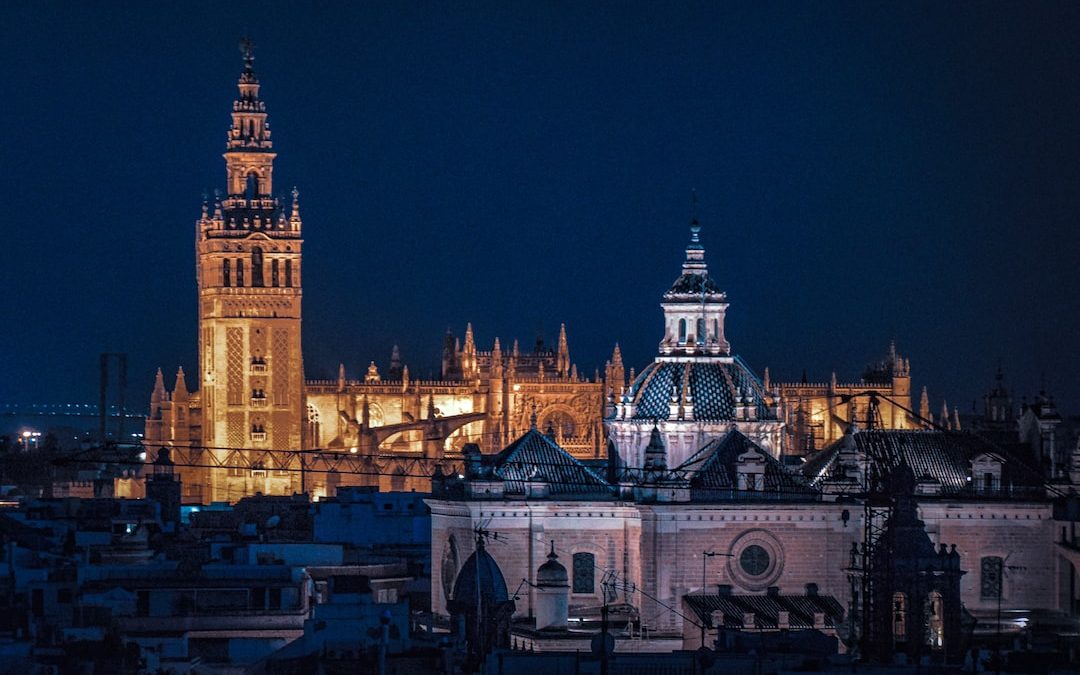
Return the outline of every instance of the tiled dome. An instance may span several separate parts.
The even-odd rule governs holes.
[[[634,407],[632,419],[643,420],[669,419],[672,400],[685,407],[692,406],[692,419],[703,421],[735,420],[735,407],[744,399],[752,406],[758,420],[776,419],[771,407],[766,400],[767,393],[760,380],[739,357],[721,360],[697,360],[681,362],[677,361],[657,360],[644,369],[631,385],[628,395]]]

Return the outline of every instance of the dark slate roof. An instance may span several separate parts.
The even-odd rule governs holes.
[[[686,603],[698,620],[713,628],[712,615],[714,611],[722,611],[724,616],[724,626],[730,628],[778,629],[779,611],[787,611],[789,615],[789,625],[792,630],[813,628],[815,613],[824,613],[826,627],[834,627],[843,619],[844,611],[840,603],[833,596],[812,594],[804,595],[743,595],[694,594],[683,596]],[[754,613],[754,626],[744,626],[745,613]]]
[[[856,451],[878,459],[880,471],[887,472],[906,464],[918,480],[927,475],[940,482],[943,494],[958,494],[973,490],[969,477],[971,473],[971,461],[980,455],[987,454],[1000,458],[1003,462],[1003,482],[1011,490],[1040,490],[1042,482],[1038,474],[1005,450],[972,433],[935,430],[862,430],[846,436],[809,458],[800,470],[814,485],[829,476],[844,443],[854,442]]]
[[[615,489],[596,473],[568,453],[550,438],[535,429],[531,429],[490,460],[494,474],[506,481],[506,493],[525,493],[525,481],[536,481],[548,483],[551,494],[611,494]]]
[[[696,296],[719,296],[723,298],[725,294],[717,282],[706,274],[692,273],[684,273],[678,277],[669,289],[664,295],[664,299],[675,299],[679,296],[685,296],[689,295]]]
[[[687,362],[655,361],[644,369],[631,385],[630,395],[636,407],[633,418],[645,420],[668,419],[672,394],[676,393],[683,405],[687,403],[683,386],[688,371],[689,375],[688,387],[695,420],[713,421],[734,419],[736,400],[748,390],[756,410],[757,418],[762,420],[775,419],[765,401],[766,393],[762,383],[740,357],[734,357],[733,361],[693,361]]]
[[[692,499],[707,499],[728,495],[736,486],[736,467],[739,456],[750,450],[755,450],[765,458],[765,483],[763,493],[779,493],[785,496],[808,496],[815,493],[808,480],[801,474],[783,465],[738,430],[731,430],[724,437],[712,440],[675,470],[692,473],[691,483]]]

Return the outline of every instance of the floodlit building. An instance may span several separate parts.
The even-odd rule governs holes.
[[[526,430],[534,413],[542,428],[551,428],[563,446],[580,458],[598,458],[606,451],[602,417],[605,389],[623,389],[623,374],[617,350],[603,380],[581,374],[571,360],[566,328],[562,326],[554,348],[539,339],[531,351],[522,350],[516,340],[505,348],[496,337],[490,350],[479,347],[470,324],[462,341],[448,330],[442,345],[442,371],[437,381],[412,377],[396,346],[385,373],[372,361],[360,379],[347,378],[343,364],[336,380],[305,380],[302,355],[303,223],[297,189],[287,201],[274,196],[274,152],[266,104],[262,99],[250,47],[245,53],[224,154],[227,186],[224,195],[204,204],[195,226],[199,357],[193,388],[181,367],[170,391],[160,370],[155,378],[144,440],[147,448],[169,447],[182,480],[185,502],[233,501],[256,493],[282,495],[305,491],[316,496],[333,495],[339,485],[372,485],[395,490],[427,490],[433,460],[460,461],[460,450],[469,441],[493,452]],[[297,449],[326,451],[299,457]]]
[[[486,533],[486,551],[509,584],[518,622],[550,622],[550,600],[541,569],[552,552],[568,572],[568,626],[595,629],[600,607],[617,608],[623,624],[619,639],[677,640],[689,649],[733,633],[815,630],[848,649],[867,648],[864,626],[905,654],[957,660],[973,641],[989,641],[1000,631],[1015,635],[1022,627],[1069,621],[1077,591],[1075,562],[1059,543],[1058,527],[1075,528],[1055,519],[1053,499],[1076,488],[1067,482],[1046,483],[1052,476],[1028,458],[973,434],[951,429],[863,428],[858,420],[882,418],[874,409],[845,422],[843,435],[796,467],[777,460],[781,430],[777,398],[732,351],[722,332],[727,298],[707,273],[696,223],[681,276],[664,297],[664,337],[657,357],[609,407],[607,422],[616,453],[607,471],[583,463],[559,446],[556,438],[535,426],[496,455],[467,450],[463,476],[438,477],[431,497],[433,611],[447,616],[463,562],[475,553],[476,531]],[[532,650],[543,644],[522,632]]]

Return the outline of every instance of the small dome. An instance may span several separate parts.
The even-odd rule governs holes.
[[[466,612],[477,606],[478,600],[482,600],[483,605],[490,608],[509,599],[505,579],[497,563],[486,551],[482,540],[478,540],[477,550],[466,560],[455,581],[452,596],[452,604],[459,606]]]
[[[547,555],[548,560],[539,567],[536,578],[538,586],[548,586],[563,587],[568,586],[568,574],[566,568],[559,562],[554,550],[554,542],[551,542],[551,552]]]

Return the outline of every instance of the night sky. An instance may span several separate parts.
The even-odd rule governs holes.
[[[157,365],[195,372],[196,320],[193,236],[203,194],[224,186],[224,142],[241,63],[237,39],[250,33],[276,144],[275,192],[300,188],[305,239],[303,347],[308,378],[334,377],[339,360],[357,377],[373,358],[384,368],[396,341],[414,376],[437,374],[442,334],[472,321],[482,349],[496,337],[530,346],[541,329],[552,342],[565,321],[573,360],[590,376],[620,341],[628,368],[647,365],[661,336],[659,297],[679,273],[695,189],[710,270],[729,293],[728,338],[759,374],[769,365],[773,379],[855,379],[894,339],[911,362],[915,389],[928,385],[935,414],[943,397],[966,413],[991,383],[999,358],[1018,399],[1045,384],[1065,413],[1080,410],[1080,239],[1076,232],[1080,203],[1080,3],[639,3],[322,3],[279,6],[269,3],[78,3],[6,2],[0,27],[0,179],[4,225],[0,403],[94,402],[99,351],[126,351],[130,360],[129,400],[146,405]]]

